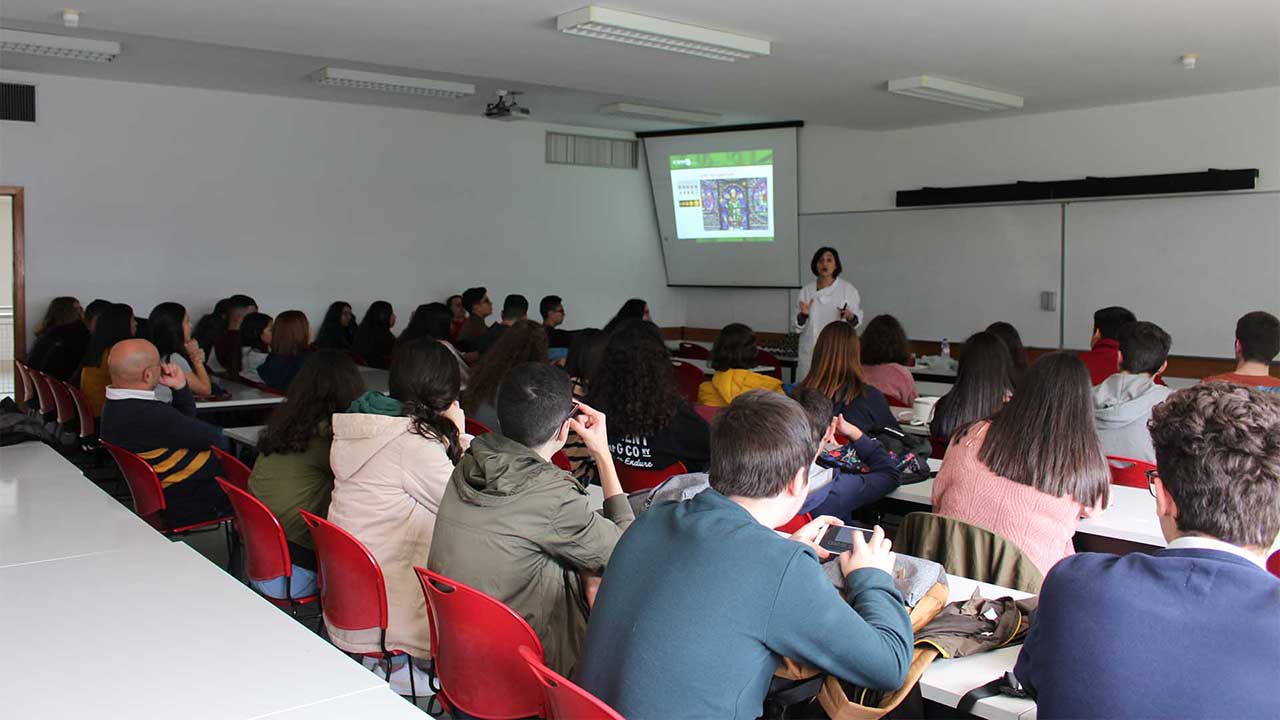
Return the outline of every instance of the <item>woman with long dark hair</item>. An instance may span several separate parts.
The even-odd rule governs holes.
[[[905,330],[899,320],[891,315],[884,314],[873,317],[864,328],[860,339],[862,368],[866,381],[886,395],[887,399],[897,400],[899,406],[910,407],[918,395],[914,378],[907,366],[910,361],[910,351]]]
[[[1073,352],[1056,352],[1041,358],[1029,368],[1020,390],[992,418],[967,425],[956,432],[934,486],[932,499],[934,511],[987,529],[1015,543],[1045,575],[1057,561],[1073,553],[1072,539],[1079,518],[1095,508],[1105,507],[1109,497],[1110,474],[1095,427],[1089,371]]]
[[[357,328],[357,323],[351,305],[344,301],[335,301],[329,306],[318,330],[315,342],[316,349],[350,350],[354,344]]]
[[[998,321],[988,326],[985,331],[994,335],[1004,342],[1010,354],[1012,365],[1013,384],[1016,389],[1029,365],[1028,354],[1017,329],[1008,322]]]
[[[277,316],[271,329],[270,353],[258,368],[258,373],[265,384],[274,389],[282,391],[286,391],[311,352],[310,327],[306,314],[298,310],[286,310]]]
[[[425,601],[412,566],[426,563],[441,499],[454,468],[471,441],[463,431],[465,420],[457,401],[462,380],[455,358],[443,345],[425,337],[396,346],[391,364],[389,382],[390,396],[370,391],[356,400],[346,413],[334,414],[330,460],[336,479],[327,518],[353,534],[373,553],[385,575],[389,614],[385,645],[405,650],[416,662],[429,659],[430,637],[425,618]],[[378,631],[351,631],[329,628],[333,643],[347,652],[361,653],[380,650]]]
[[[462,406],[470,417],[496,432],[502,432],[496,410],[496,397],[498,388],[512,368],[527,362],[548,362],[548,342],[545,329],[538,323],[525,319],[514,323],[500,335],[497,341],[484,355],[479,365],[473,369],[466,391],[462,397]]]
[[[756,335],[750,327],[741,323],[731,323],[722,329],[712,347],[710,365],[715,372],[710,381],[704,382],[698,387],[698,404],[710,407],[726,407],[739,395],[750,390],[761,389],[773,392],[782,392],[782,383],[780,379],[754,372],[752,368],[756,367],[759,351]]]
[[[396,340],[392,330],[396,322],[396,316],[391,304],[385,301],[377,301],[371,304],[357,328],[352,350],[363,358],[367,366],[384,369],[389,367]]]
[[[462,384],[464,389],[468,386],[469,374],[467,364],[451,340],[451,328],[453,316],[448,307],[441,303],[433,302],[419,305],[414,311],[407,326],[397,339],[397,344],[408,342],[420,338],[432,339],[444,345],[457,358],[462,374]]]
[[[107,364],[107,357],[112,346],[120,341],[132,338],[136,333],[136,324],[131,307],[124,304],[113,303],[99,313],[95,323],[89,346],[79,373],[79,384],[96,418],[100,416],[105,402],[106,389],[110,382],[110,375]]]
[[[647,469],[662,469],[680,460],[691,470],[700,471],[707,467],[710,454],[708,425],[679,393],[675,380],[671,356],[656,325],[642,320],[629,320],[620,324],[609,337],[602,359],[591,380],[587,404],[607,414],[609,438],[616,460],[632,467]]]
[[[175,302],[167,302],[156,305],[149,317],[150,340],[156,347],[162,363],[173,363],[186,374],[188,387],[195,396],[205,396],[211,393],[212,385],[205,363],[205,354],[193,338],[190,318],[184,306]],[[156,387],[156,399],[165,402],[171,402],[173,392],[162,384]]]
[[[812,256],[810,268],[815,280],[801,288],[794,327],[799,334],[797,377],[803,377],[808,374],[818,338],[827,325],[839,321],[851,322],[856,327],[862,320],[860,295],[854,286],[840,277],[844,269],[838,251],[831,247],[821,247]]]
[[[197,322],[191,334],[194,339],[206,356],[206,364],[210,365],[210,369],[217,370],[212,365],[215,344],[227,332],[230,298],[225,298],[218,301],[211,312],[201,317]]]
[[[28,354],[27,363],[30,367],[62,381],[70,381],[85,355],[90,339],[90,332],[84,321],[84,312],[77,298],[67,296],[55,298],[50,304],[41,322],[36,328],[36,340]]]
[[[267,314],[254,312],[247,315],[243,318],[238,334],[241,347],[239,355],[238,375],[254,383],[265,384],[258,371],[269,355],[273,337],[273,319]]]
[[[626,301],[615,315],[604,327],[604,332],[611,333],[622,323],[629,320],[636,320],[651,321],[650,311],[646,301],[639,298],[633,298]]]
[[[979,420],[989,418],[1004,406],[1014,390],[1012,366],[1008,349],[994,334],[983,331],[970,336],[964,343],[959,362],[956,381],[951,390],[936,403],[930,427],[930,435],[944,443],[950,440],[955,430]]]
[[[287,539],[294,568],[292,586],[294,597],[314,592],[316,563],[314,542],[298,511],[303,509],[323,517],[327,514],[334,481],[329,458],[332,439],[332,416],[347,409],[364,391],[364,383],[356,365],[346,354],[336,351],[320,351],[309,355],[289,387],[287,402],[277,405],[260,436],[257,447],[259,455],[249,479],[250,490],[279,518]],[[283,597],[286,591],[281,580],[263,582],[259,590],[274,597]]]
[[[853,325],[846,322],[834,322],[827,325],[819,335],[813,350],[811,369],[796,386],[816,389],[832,400],[834,413],[841,416],[864,432],[880,427],[901,430],[890,409],[887,400],[879,390],[867,383],[862,371],[859,337]]]

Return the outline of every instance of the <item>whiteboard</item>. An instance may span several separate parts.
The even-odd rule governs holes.
[[[1027,346],[1056,347],[1060,345],[1060,312],[1040,310],[1040,292],[1061,293],[1061,205],[1055,204],[896,210],[802,215],[800,221],[801,251],[801,276],[807,284],[813,277],[808,264],[815,249],[830,245],[840,252],[845,278],[859,290],[866,319],[885,312],[898,317],[912,340],[959,340],[999,319],[1014,324]]]
[[[1141,319],[1155,322],[1172,335],[1172,354],[1231,358],[1234,353],[1234,325],[1239,316],[1256,309],[1280,314],[1280,193],[1246,193],[1234,194],[1069,203],[1065,212],[1065,273],[1064,331],[1066,347],[1087,348],[1092,330],[1092,313],[1108,305],[1124,305]]]

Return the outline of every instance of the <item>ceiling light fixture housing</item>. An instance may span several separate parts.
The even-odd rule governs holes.
[[[115,42],[4,29],[0,29],[0,51],[99,63],[111,62],[121,53],[121,45]]]
[[[633,103],[619,102],[602,107],[600,111],[605,114],[618,115],[648,119],[667,120],[690,124],[709,125],[718,122],[721,118],[720,114],[698,112],[659,107]]]
[[[390,93],[453,99],[458,99],[475,94],[476,88],[471,84],[417,77],[392,75],[335,67],[325,67],[314,74],[313,79],[320,84],[333,86],[371,90]]]
[[[686,54],[709,59],[731,62],[770,55],[771,42],[741,35],[592,5],[560,15],[557,19],[557,29],[565,33]]]
[[[891,81],[887,84],[889,92],[901,95],[959,106],[984,112],[1022,108],[1024,103],[1023,97],[970,84],[929,75],[921,75]]]

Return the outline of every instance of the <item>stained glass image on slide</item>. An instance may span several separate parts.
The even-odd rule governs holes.
[[[768,181],[762,177],[751,178],[705,179],[700,181],[700,187],[703,227],[704,231],[729,230],[761,230],[769,228]]]

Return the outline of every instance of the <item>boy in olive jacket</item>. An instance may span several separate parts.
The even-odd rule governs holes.
[[[504,435],[492,433],[476,437],[454,471],[440,505],[428,563],[429,569],[497,598],[523,617],[542,640],[548,666],[567,676],[576,663],[586,628],[586,613],[617,540],[634,516],[612,465],[604,414],[573,400],[570,379],[561,369],[540,362],[515,367],[499,389],[496,408]],[[598,468],[605,499],[603,517],[591,510],[588,492],[572,475],[549,462],[563,446],[571,429],[580,435]]]

